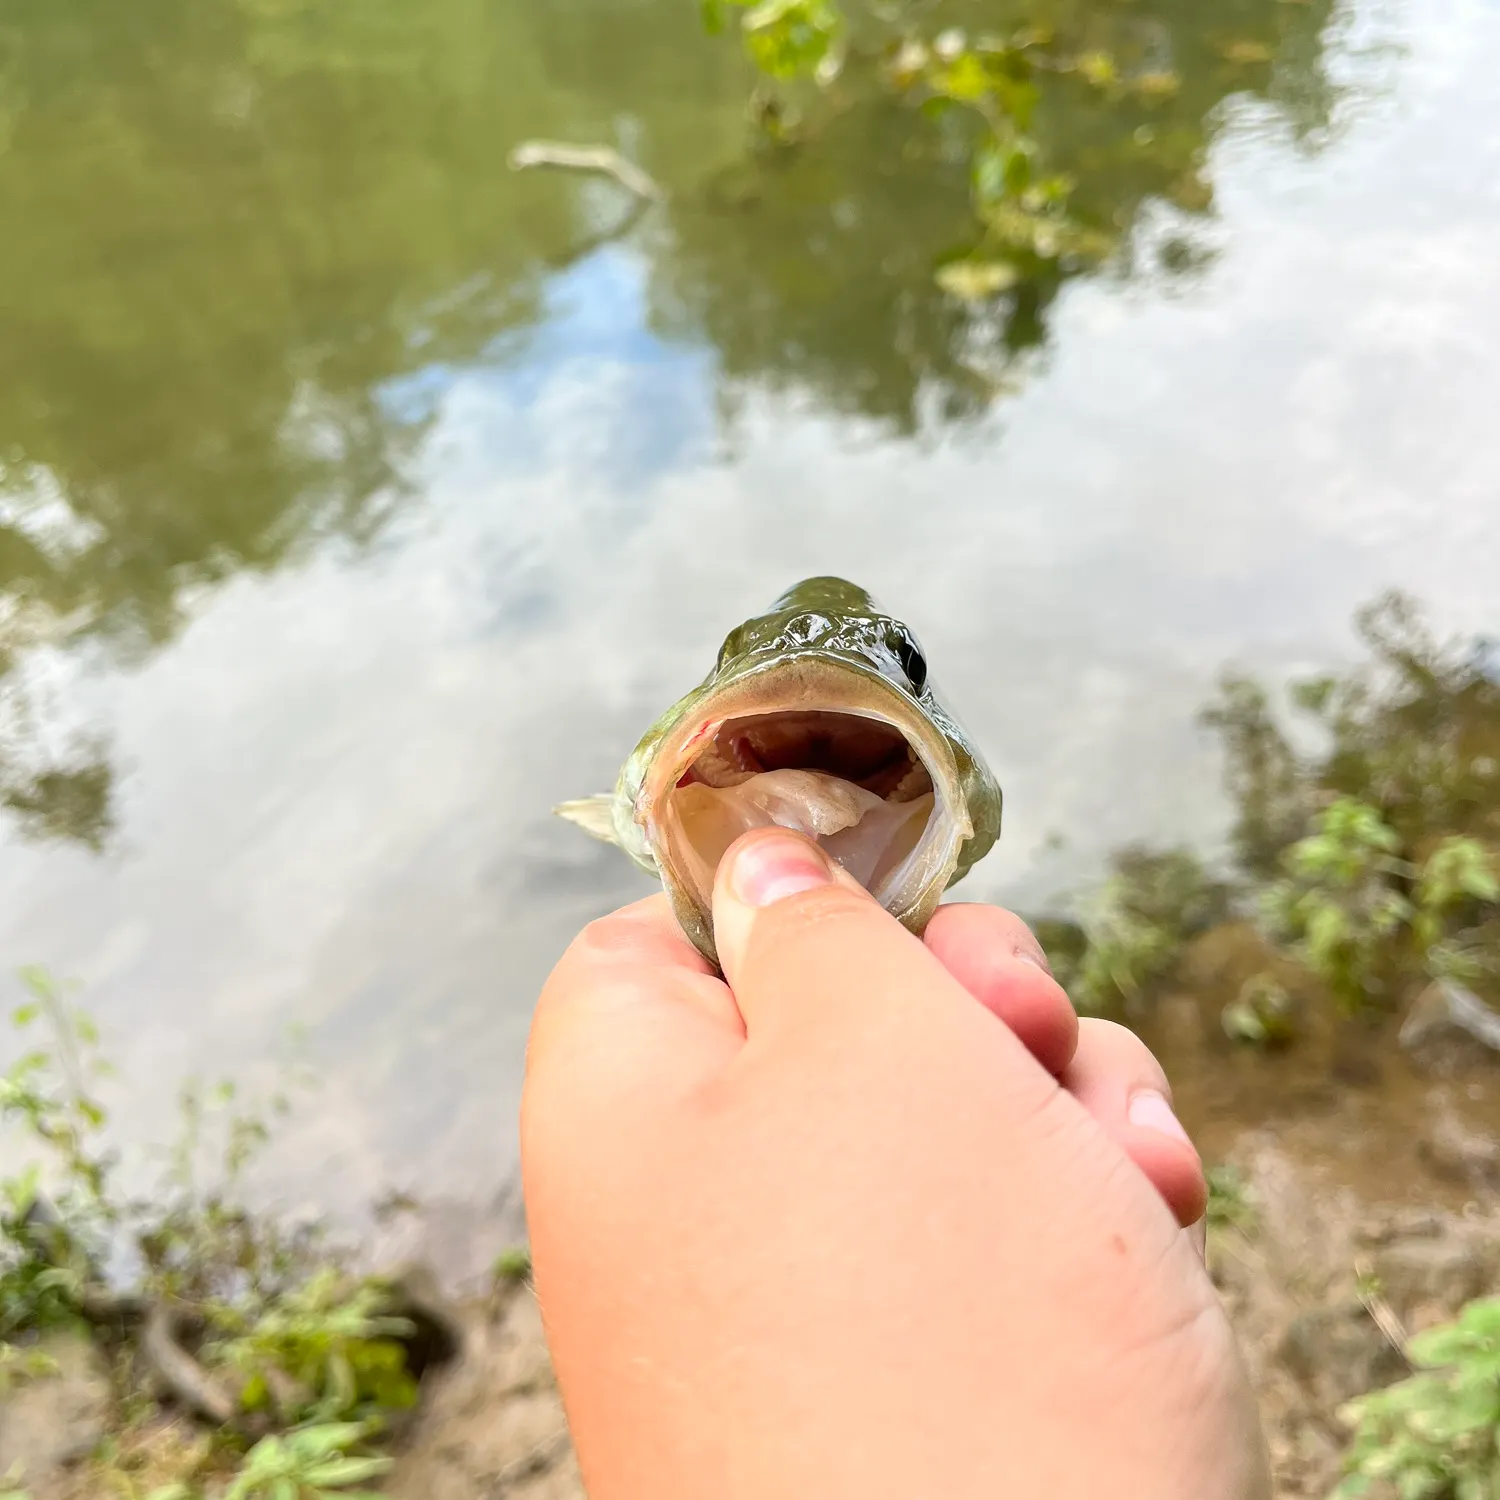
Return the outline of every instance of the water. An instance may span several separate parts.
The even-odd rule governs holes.
[[[1028,288],[998,315],[970,314],[935,288],[932,262],[970,233],[961,171],[900,155],[911,125],[898,110],[855,96],[802,152],[765,161],[746,152],[743,66],[678,0],[361,0],[361,4],[260,0],[0,1],[0,839],[0,958],[77,977],[123,1078],[110,1095],[123,1139],[167,1135],[178,1081],[194,1071],[268,1081],[288,1024],[305,1026],[322,1081],[272,1159],[281,1189],[347,1214],[393,1186],[482,1205],[511,1174],[523,1038],[538,982],[581,921],[646,887],[621,858],[547,816],[552,802],[605,787],[642,726],[707,668],[724,630],[807,572],[853,575],[919,629],[937,674],[1006,784],[1006,837],[963,891],[1036,909],[1093,871],[1109,846],[1142,835],[1214,846],[1225,824],[1214,747],[1192,720],[1227,661],[1274,675],[1348,658],[1353,608],[1394,583],[1422,597],[1447,629],[1495,626],[1500,131],[1491,106],[1500,10],[1464,1],[1075,7],[1068,24],[1180,75],[1179,92],[1151,107],[1058,94],[1037,127],[1089,201],[1130,231],[1132,251],[1099,274]],[[636,218],[608,183],[506,169],[507,149],[532,136],[619,144],[667,186],[669,205]]]

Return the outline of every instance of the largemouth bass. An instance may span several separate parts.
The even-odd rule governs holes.
[[[821,577],[804,580],[725,639],[712,673],[652,725],[625,763],[613,792],[562,804],[554,811],[598,837],[619,845],[644,869],[661,877],[683,931],[715,965],[711,904],[716,865],[736,838],[753,827],[779,825],[808,834],[911,931],[921,934],[944,892],[988,852],[1000,835],[1002,789],[934,688],[922,649],[909,627],[880,610],[865,590],[840,578]]]

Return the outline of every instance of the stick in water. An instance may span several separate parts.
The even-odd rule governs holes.
[[[602,174],[612,178],[628,191],[645,200],[660,202],[667,197],[661,187],[642,169],[625,158],[615,148],[603,146],[579,146],[537,140],[522,143],[509,152],[508,163],[512,170],[545,167]]]

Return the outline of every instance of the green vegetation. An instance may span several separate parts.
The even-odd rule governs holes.
[[[529,1281],[532,1273],[531,1255],[529,1249],[522,1247],[514,1247],[503,1252],[497,1257],[493,1270],[493,1278],[498,1285],[513,1285]]]
[[[1266,87],[1279,59],[1300,53],[1303,19],[1284,9],[1242,8],[1235,21],[1242,35],[1196,28],[1169,5],[1153,6],[1150,19],[1051,4],[1045,0],[999,7],[961,3],[870,5],[851,0],[703,0],[704,25],[715,34],[735,20],[745,53],[759,75],[750,114],[766,141],[782,146],[814,136],[861,97],[884,96],[909,111],[917,125],[892,157],[964,164],[976,236],[934,267],[938,286],[960,302],[989,302],[1019,285],[1094,266],[1128,242],[1132,218],[1101,184],[1099,166],[1107,158],[1111,176],[1150,181],[1154,192],[1187,214],[1201,214],[1213,204],[1199,131],[1180,129],[1180,99],[1194,109],[1198,83],[1208,74],[1225,89]],[[1332,90],[1319,78],[1305,97],[1313,109],[1298,125],[1308,135],[1325,123]],[[1180,239],[1165,259],[1186,270],[1199,257]],[[1109,116],[1108,146],[1095,127],[1097,115]]]
[[[1081,1011],[1100,1014],[1123,1002],[1128,1011],[1144,1003],[1152,985],[1168,972],[1185,942],[1227,916],[1230,892],[1226,885],[1210,877],[1190,851],[1178,849],[1157,852],[1136,846],[1117,853],[1103,885],[1083,901],[1080,922],[1083,944],[1070,952],[1065,948],[1053,961],[1060,979]]]
[[[1080,902],[1083,945],[1059,967],[1079,1009],[1136,1014],[1171,976],[1190,938],[1235,914],[1251,914],[1280,969],[1253,975],[1224,1007],[1223,1028],[1235,1040],[1270,1046],[1292,1040],[1296,1015],[1286,976],[1298,974],[1345,1018],[1391,1013],[1436,978],[1489,989],[1500,970],[1500,785],[1500,690],[1485,643],[1435,641],[1408,600],[1391,594],[1361,612],[1356,623],[1373,660],[1347,676],[1292,684],[1290,705],[1311,722],[1316,751],[1298,754],[1272,714],[1270,696],[1256,683],[1231,676],[1204,718],[1224,741],[1227,787],[1238,808],[1232,835],[1234,869],[1215,877],[1185,851],[1127,851],[1097,893]]]
[[[1406,943],[1427,974],[1472,972],[1484,962],[1449,931],[1449,916],[1469,903],[1495,904],[1500,892],[1487,849],[1462,834],[1443,836],[1419,867],[1400,857],[1401,840],[1375,808],[1352,797],[1340,797],[1313,819],[1313,831],[1286,850],[1282,863],[1288,875],[1260,892],[1266,927],[1324,983],[1346,1013],[1357,1014],[1386,995],[1388,974],[1401,972],[1402,953],[1392,949]]]
[[[129,1198],[118,1185],[116,1162],[100,1143],[105,1116],[90,1091],[101,1070],[95,1030],[48,976],[32,969],[22,976],[29,996],[12,1017],[22,1038],[51,1033],[0,1075],[0,1114],[26,1163],[0,1184],[0,1383],[49,1378],[45,1334],[60,1329],[84,1330],[112,1355],[119,1431],[127,1435],[163,1420],[159,1401],[209,1424],[205,1443],[184,1447],[181,1471],[142,1493],[150,1500],[222,1495],[224,1500],[312,1500],[324,1494],[344,1495],[388,1466],[372,1446],[387,1419],[414,1404],[417,1392],[404,1341],[415,1325],[393,1312],[391,1288],[378,1280],[352,1276],[315,1228],[287,1226],[246,1209],[238,1192],[245,1170],[269,1135],[264,1116],[285,1111],[285,1099],[273,1098],[264,1110],[238,1107],[233,1087],[185,1091],[182,1135],[154,1204]],[[100,1483],[132,1498],[139,1493],[126,1455],[129,1445],[115,1441],[94,1457]],[[126,1287],[105,1273],[122,1256],[140,1269]],[[215,1158],[208,1186],[198,1184],[203,1157]]]
[[[392,1461],[382,1456],[357,1456],[351,1452],[368,1435],[362,1424],[327,1424],[299,1428],[281,1437],[266,1437],[252,1449],[225,1495],[225,1500],[314,1500],[338,1490],[345,1500],[368,1500],[365,1495],[350,1488],[387,1471]]]
[[[1335,1493],[1335,1500],[1384,1493],[1406,1500],[1490,1500],[1500,1492],[1500,1452],[1496,1452],[1500,1423],[1500,1297],[1472,1301],[1454,1322],[1427,1330],[1408,1341],[1407,1355],[1418,1371],[1403,1381],[1350,1402],[1342,1413],[1355,1432],[1346,1460],[1348,1475]]]
[[[1230,1228],[1248,1232],[1255,1224],[1255,1212],[1249,1191],[1239,1171],[1231,1165],[1225,1163],[1206,1168],[1206,1174],[1209,1191],[1207,1221],[1210,1230]]]

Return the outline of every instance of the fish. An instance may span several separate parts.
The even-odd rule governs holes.
[[[562,803],[554,813],[625,851],[640,868],[661,879],[683,933],[717,970],[711,896],[718,862],[733,842],[751,828],[779,825],[808,835],[908,929],[920,936],[945,892],[989,852],[1001,835],[1002,788],[935,685],[922,647],[911,628],[879,607],[866,589],[839,577],[804,579],[727,635],[708,676],[655,721],[625,761],[613,791]]]

